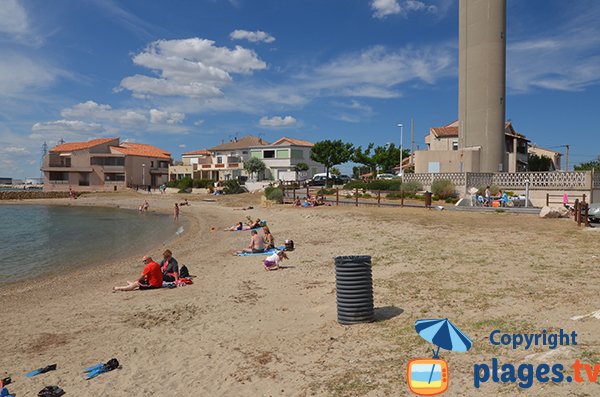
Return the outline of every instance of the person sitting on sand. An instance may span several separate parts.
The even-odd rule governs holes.
[[[266,250],[269,250],[275,248],[274,240],[274,236],[272,235],[268,226],[264,226],[263,228],[264,236],[263,238],[266,246]]]
[[[140,277],[136,280],[132,282],[128,282],[126,286],[120,287],[113,287],[113,291],[132,291],[138,289],[143,290],[161,288],[163,280],[163,274],[160,265],[154,261],[150,256],[143,256],[143,262],[145,265],[144,269]]]
[[[245,249],[238,253],[244,252],[247,253],[261,253],[265,251],[265,242],[262,236],[258,235],[257,231],[252,229],[251,234],[251,238],[249,244]]]
[[[250,229],[256,229],[262,226],[262,222],[260,218],[257,218],[254,222],[251,217],[247,217],[248,221],[248,223],[247,223]]]
[[[177,260],[172,256],[172,252],[168,249],[163,252],[163,259],[160,263],[160,267],[162,272],[163,281],[168,282],[176,282],[179,278],[179,268]]]
[[[279,268],[280,264],[283,259],[289,259],[286,254],[283,250],[275,253],[266,258],[263,262],[264,267],[267,271],[280,269]]]
[[[300,207],[302,205],[301,201],[299,197],[297,197],[294,201],[293,205],[297,207]]]
[[[250,226],[246,225],[242,222],[241,221],[236,224],[230,227],[225,229],[224,231],[235,231],[250,230]]]

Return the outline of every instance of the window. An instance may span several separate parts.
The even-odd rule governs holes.
[[[265,150],[263,153],[263,158],[275,158],[275,151],[273,150]]]
[[[122,157],[91,157],[90,159],[90,163],[91,165],[112,166],[123,166],[124,164],[124,160],[126,160]]]
[[[244,155],[247,155],[248,153],[248,151],[242,151],[243,156]]]
[[[151,161],[150,163],[150,167],[153,168],[154,168],[154,161]]]
[[[458,149],[458,141],[453,141],[452,144],[452,150],[457,151]]]
[[[223,162],[223,160],[221,156],[218,156],[217,158],[217,162],[218,164],[222,164]]]

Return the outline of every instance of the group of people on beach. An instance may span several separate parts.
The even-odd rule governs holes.
[[[323,197],[319,197],[309,196],[308,197],[304,197],[302,201],[299,197],[295,198],[293,205],[297,207],[313,207],[325,205],[325,201],[324,201]]]
[[[126,286],[117,286],[113,287],[113,291],[126,291],[155,289],[163,287],[163,282],[168,283],[177,283],[182,280],[179,265],[177,261],[173,256],[171,251],[168,249],[163,252],[163,258],[160,263],[155,262],[151,256],[146,255],[142,259],[145,266],[139,278],[132,282],[128,281]]]

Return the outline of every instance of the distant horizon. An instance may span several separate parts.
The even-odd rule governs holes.
[[[59,140],[82,141],[95,137],[119,136],[123,140],[150,144],[171,152],[174,160],[184,152],[213,147],[236,136],[255,135],[272,142],[282,136],[308,140],[337,139],[364,146],[371,142],[383,146],[387,141],[400,145],[399,123],[403,123],[403,148],[410,148],[410,121],[415,120],[415,149],[425,147],[424,138],[430,129],[458,119],[458,0],[329,1],[205,0],[175,5],[167,1],[139,2],[88,0],[81,5],[64,0],[52,2],[5,0],[0,16],[0,173],[20,179],[38,176],[44,140],[52,148]],[[599,132],[600,116],[596,109],[600,99],[600,3],[590,0],[577,0],[573,2],[532,0],[525,2],[507,0],[507,119],[534,144],[564,153],[563,145],[570,145],[569,166],[597,159],[600,149],[593,143]],[[340,167],[347,174],[353,165]]]

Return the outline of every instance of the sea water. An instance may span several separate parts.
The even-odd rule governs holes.
[[[169,215],[149,213],[141,213],[137,211],[108,208],[46,206],[40,205],[0,205],[0,285],[48,273],[68,271],[69,267],[85,265],[99,265],[117,261],[136,253],[142,254],[146,252],[156,257],[160,256],[160,252],[145,251],[175,236],[176,231],[180,225],[175,224]]]

